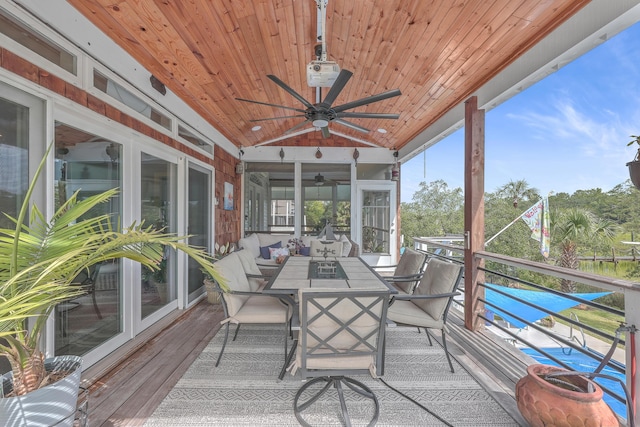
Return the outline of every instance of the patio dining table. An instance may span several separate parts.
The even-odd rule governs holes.
[[[396,295],[398,291],[359,257],[317,257],[291,256],[286,258],[281,267],[271,278],[263,290],[263,294],[271,295],[279,298],[291,306],[293,311],[291,330],[293,334],[297,333],[299,326],[299,320],[296,299],[299,290],[308,288],[327,289],[343,289],[350,288],[377,291],[384,290]],[[291,361],[295,352],[297,337],[294,336],[294,343],[279,376],[279,380],[283,378],[287,367]]]

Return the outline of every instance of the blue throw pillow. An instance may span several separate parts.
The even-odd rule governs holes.
[[[269,246],[260,247],[260,253],[262,258],[269,260],[270,258],[270,253],[269,248],[281,248],[283,244],[279,241]]]
[[[306,256],[310,256],[310,247],[301,247],[298,252],[299,252],[300,255]]]

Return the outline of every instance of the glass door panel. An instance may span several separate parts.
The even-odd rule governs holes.
[[[171,233],[176,233],[176,205],[175,201],[177,190],[176,165],[148,154],[141,153],[141,217],[147,226],[152,226],[156,229]],[[141,316],[145,318],[170,302],[177,300],[176,275],[176,255],[174,251],[167,249],[158,270],[153,271],[143,266],[142,271],[141,296]]]
[[[29,184],[29,167],[28,163],[29,157],[29,108],[4,98],[0,98],[0,119],[3,123],[0,133],[0,211],[16,218]],[[13,228],[11,221],[7,219],[5,215],[0,215],[0,228]]]
[[[303,213],[302,220],[302,234],[316,234],[330,223],[336,236],[342,234],[351,235],[351,166],[347,164],[301,164]]]
[[[59,304],[55,312],[55,354],[83,355],[102,344],[122,331],[122,299],[121,262],[103,262],[94,266],[88,271],[78,276],[73,282],[87,287],[88,293],[79,297]],[[56,121],[55,132],[55,178],[54,182],[55,208],[57,209],[77,191],[80,199],[104,192],[110,188],[122,188],[122,146],[116,143]],[[113,224],[117,224],[122,213],[121,197],[119,193],[107,202],[100,205],[86,215],[94,216],[108,213],[112,216]]]
[[[390,202],[391,192],[387,190],[380,191],[364,190],[363,193],[362,216],[362,252],[372,254],[390,254],[391,215],[391,209]]]
[[[211,174],[207,172],[190,167],[188,181],[188,223],[189,245],[207,248],[211,252],[210,238],[211,198]],[[189,258],[188,261],[188,301],[191,302],[203,292],[203,287],[204,275],[200,267],[196,262]]]

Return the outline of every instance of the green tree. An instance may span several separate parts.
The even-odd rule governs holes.
[[[560,266],[573,269],[578,269],[579,265],[578,254],[578,248],[579,244],[599,243],[603,241],[611,242],[618,228],[616,224],[608,220],[602,220],[586,209],[574,208],[570,209],[561,211],[552,211],[551,220],[551,236],[553,242],[557,242],[560,252],[560,256],[558,262]],[[566,279],[561,279],[561,289],[563,292],[570,293],[576,292],[576,283]]]
[[[500,187],[496,191],[496,196],[508,199],[512,202],[514,208],[517,208],[520,201],[529,202],[532,204],[540,199],[539,191],[535,188],[530,187],[525,179],[515,181],[511,180],[506,184]]]
[[[402,227],[402,232],[407,243],[411,242],[412,238],[418,236],[441,236],[449,234],[462,234],[464,225],[463,218],[463,210],[464,200],[461,187],[450,189],[444,181],[439,180],[429,183],[421,182],[419,189],[413,196],[411,203],[401,203]]]

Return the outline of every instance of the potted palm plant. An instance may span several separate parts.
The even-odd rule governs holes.
[[[221,279],[213,266],[213,258],[203,250],[183,243],[186,237],[173,235],[141,224],[134,224],[122,230],[114,228],[108,215],[88,217],[93,207],[109,200],[118,191],[113,189],[80,201],[75,193],[48,221],[35,205],[29,210],[30,200],[36,181],[44,166],[47,155],[44,156],[29,187],[17,218],[9,217],[16,226],[10,229],[0,229],[0,355],[7,358],[11,366],[11,373],[0,376],[0,425],[73,425],[80,378],[81,359],[76,356],[61,356],[45,359],[40,343],[47,320],[57,305],[83,294],[85,289],[72,283],[73,279],[94,264],[113,259],[126,258],[139,262],[146,268],[156,271],[161,263],[165,247],[183,251],[199,263],[206,272],[217,280]]]
[[[637,151],[633,161],[627,163],[629,170],[630,178],[632,182],[636,188],[640,189],[640,135],[630,135],[634,139],[628,142],[627,146],[630,146],[634,144],[638,144],[638,151]]]

